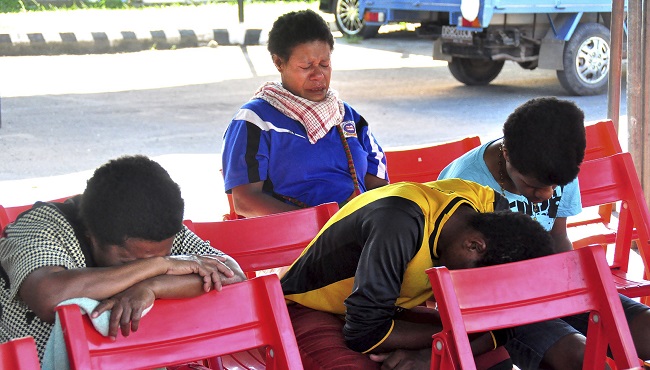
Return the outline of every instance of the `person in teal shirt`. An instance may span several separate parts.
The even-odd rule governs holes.
[[[529,100],[517,108],[509,116],[503,126],[504,137],[489,142],[470,151],[447,166],[439,175],[439,179],[460,178],[474,181],[492,188],[507,198],[512,211],[528,214],[549,230],[555,242],[555,252],[561,252],[573,249],[567,234],[567,217],[580,214],[582,207],[577,176],[584,157],[586,142],[583,112],[572,102],[551,97],[543,97]],[[582,368],[586,327],[586,315],[577,315],[568,318],[552,320],[515,328],[513,338],[505,345],[515,364],[522,369],[548,368],[553,370]],[[650,358],[650,308],[621,295],[621,299],[638,353],[643,358]]]

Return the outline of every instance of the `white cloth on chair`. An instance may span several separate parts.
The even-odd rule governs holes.
[[[42,370],[69,370],[69,362],[65,342],[61,325],[57,313],[55,318],[55,322],[48,340],[46,344],[45,350],[42,362]],[[100,302],[90,298],[83,297],[81,298],[76,298],[65,300],[58,305],[62,305],[75,304],[79,306],[82,314],[90,315]],[[104,312],[96,318],[90,318],[95,329],[104,336],[108,336],[110,316],[111,310]],[[151,306],[143,312],[143,317],[151,308]]]

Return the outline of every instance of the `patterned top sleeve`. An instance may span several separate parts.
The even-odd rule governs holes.
[[[6,229],[8,237],[0,240],[0,258],[3,267],[12,282],[10,292],[12,300],[15,297],[23,281],[32,271],[45,266],[61,266],[67,269],[81,268],[86,267],[85,258],[72,228],[61,213],[56,208],[48,206],[42,206],[34,209],[20,218]]]
[[[201,239],[184,225],[183,228],[176,236],[173,243],[171,254],[174,255],[188,255],[192,254],[203,255],[209,255],[224,256],[225,253],[211,246],[209,242]]]

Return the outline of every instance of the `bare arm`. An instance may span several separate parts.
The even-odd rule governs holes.
[[[233,272],[233,276],[229,276],[225,274],[221,274],[222,279],[221,280],[222,285],[228,285],[247,280],[247,278],[245,274],[239,265],[232,257],[228,256],[223,256],[227,259],[223,263]]]
[[[177,274],[169,273],[153,277],[145,280],[141,284],[148,284],[155,294],[156,299],[165,298],[177,298],[194,297],[206,291],[205,286],[205,279],[198,274]],[[220,290],[222,286],[229,285],[246,280],[245,274],[235,260],[228,256],[220,256],[219,261],[224,260],[223,263],[229,270],[220,269],[217,273],[219,276],[219,284],[215,284],[215,289]],[[214,256],[201,256],[205,258],[217,258]]]
[[[371,352],[376,353],[392,352],[398,349],[417,350],[425,348],[430,348],[432,342],[431,338],[433,334],[440,332],[442,328],[440,324],[428,323],[417,323],[401,320],[395,320],[393,330],[385,340]]]
[[[422,307],[416,307],[412,309],[402,312],[394,322],[394,326],[393,330],[386,339],[377,347],[371,352],[375,353],[390,352],[400,349],[411,350],[417,350],[430,348],[432,344],[431,336],[443,329],[438,311],[433,309]],[[491,336],[486,333],[478,333],[469,336],[472,352],[476,355],[484,353],[493,349],[494,345]]]
[[[567,217],[559,217],[555,219],[553,227],[550,232],[555,244],[554,249],[556,253],[568,251],[572,250],[573,248],[572,244],[568,237],[567,232]]]
[[[106,311],[110,311],[110,315],[108,336],[112,338],[116,337],[119,329],[124,337],[138,330],[140,320],[145,310],[154,304],[155,300],[161,298],[189,298],[203,294],[200,277],[196,275],[173,276],[169,275],[161,275],[144,280],[113,296],[102,301],[92,312],[92,317],[97,317]]]
[[[152,277],[136,284],[116,295],[102,301],[92,312],[92,317],[96,317],[110,309],[109,336],[115,338],[119,328],[124,336],[128,336],[131,331],[137,331],[144,310],[151,306],[156,299],[165,298],[173,299],[194,297],[202,294],[206,290],[202,287],[204,283],[200,276],[195,274],[175,276],[169,274]],[[232,258],[228,257],[224,264],[230,267],[231,271],[219,272],[220,284],[216,289],[220,290],[221,286],[243,281],[245,277],[238,265]]]
[[[136,260],[119,266],[95,268],[67,269],[59,266],[48,266],[39,268],[30,273],[22,283],[18,295],[42,321],[53,322],[55,308],[60,302],[71,298],[86,297],[101,301],[120,293],[138,283],[156,276],[167,274],[172,275],[196,275],[196,281],[203,282],[197,286],[205,291],[213,288],[220,289],[224,275],[228,279],[236,279],[233,271],[224,264],[225,257],[190,257],[183,259],[172,257],[158,257]]]
[[[389,181],[380,178],[374,175],[367,173],[364,178],[364,182],[367,190],[375,189],[376,188],[387,185]]]
[[[424,369],[430,367],[431,353],[431,336],[441,330],[439,315],[436,310],[430,310],[419,307],[405,312],[400,316],[401,320],[396,320],[393,330],[383,343],[370,353],[370,360],[383,363],[381,369]],[[485,353],[493,349],[493,343],[491,335],[487,333],[476,333],[469,336],[472,352],[476,355]]]
[[[263,182],[255,182],[257,183],[246,184],[238,186],[232,189],[232,193],[233,201],[236,213],[245,217],[252,217],[284,212],[299,209],[299,207],[288,204],[274,198],[263,192]]]

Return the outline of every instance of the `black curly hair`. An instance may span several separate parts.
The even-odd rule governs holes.
[[[476,213],[471,216],[468,222],[469,226],[483,234],[486,242],[486,251],[478,262],[477,267],[487,266],[519,261],[554,254],[554,243],[550,233],[543,228],[540,223],[523,213],[507,211],[498,211],[487,213]]]
[[[112,160],[96,169],[93,175],[88,181],[80,204],[80,216],[89,232],[94,236],[101,246],[112,245],[122,246],[127,238],[137,238],[152,241],[160,241],[170,238],[181,230],[184,210],[184,204],[179,187],[160,164],[142,155],[125,156]]]
[[[279,56],[282,60],[288,60],[292,53],[294,47],[298,45],[314,41],[322,41],[329,44],[330,50],[334,50],[334,39],[328,25],[321,16],[311,10],[304,10],[287,13],[279,17],[274,23],[268,37],[268,51],[272,54]]]
[[[543,184],[550,185],[565,185],[574,180],[578,175],[580,166],[583,160],[586,142],[583,111],[572,102],[551,97],[543,97],[529,100],[517,108],[508,118],[503,126],[504,140],[504,145],[508,152],[511,165],[524,175],[533,177]]]

